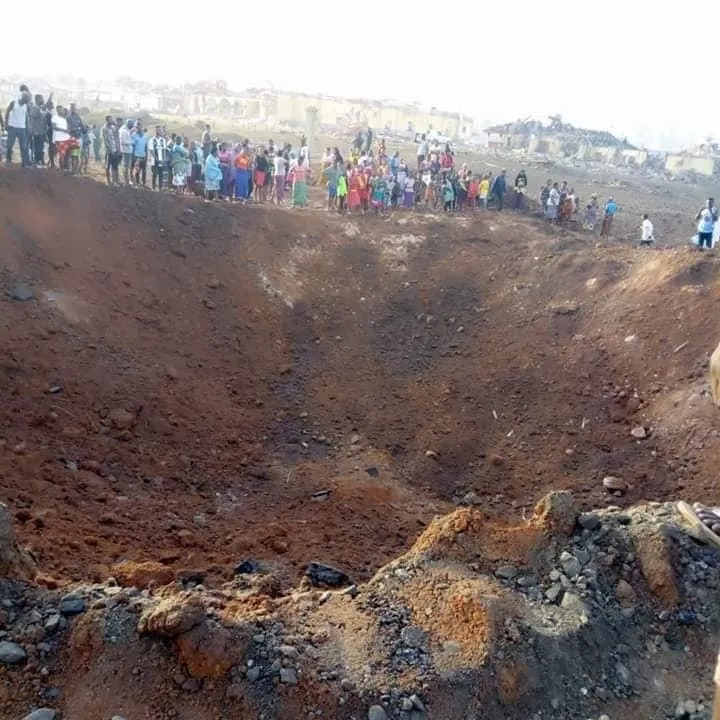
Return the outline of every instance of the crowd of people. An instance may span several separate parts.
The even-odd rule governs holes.
[[[381,214],[399,208],[422,208],[449,213],[511,208],[526,211],[528,180],[525,170],[521,170],[510,185],[506,171],[476,173],[463,163],[459,168],[451,144],[425,134],[416,136],[416,163],[410,164],[399,151],[389,152],[384,138],[376,138],[371,128],[356,133],[345,158],[338,147],[327,147],[312,171],[307,139],[301,135],[298,145],[252,144],[249,139],[231,144],[215,138],[208,124],[197,141],[169,132],[163,124],[150,131],[138,120],[107,116],[102,128],[84,122],[75,104],[65,107],[39,94],[33,95],[24,83],[0,120],[0,128],[6,135],[6,161],[11,165],[16,144],[19,148],[22,166],[55,167],[77,175],[87,172],[89,160],[104,164],[106,183],[142,187],[149,185],[154,190],[170,189],[180,193],[188,192],[212,200],[284,204],[302,208],[308,204],[308,188],[313,185],[325,188],[329,212]],[[609,236],[619,207],[612,196],[602,206],[594,193],[583,207],[574,187],[548,179],[538,195],[540,212],[550,224],[576,223],[592,233],[599,224],[601,236]],[[696,216],[697,232],[693,242],[701,249],[715,245],[720,227],[717,207],[711,198]],[[640,244],[649,246],[655,241],[653,224],[648,214],[642,215]]]

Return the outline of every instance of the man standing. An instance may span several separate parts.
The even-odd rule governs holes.
[[[47,126],[46,111],[43,96],[38,93],[35,97],[34,102],[29,108],[29,128],[31,139],[31,145],[33,156],[33,161],[36,166],[40,167],[45,165],[44,158],[44,148],[47,135]]]
[[[68,131],[71,137],[74,141],[73,146],[70,152],[71,160],[71,169],[73,174],[77,174],[80,169],[80,161],[83,138],[84,130],[84,124],[79,114],[75,103],[71,103],[67,119]]]
[[[132,138],[133,121],[128,119],[126,123],[120,128],[119,132],[123,166],[123,174],[125,185],[132,184],[131,173],[133,162],[133,136]]]
[[[167,143],[162,134],[161,126],[157,125],[155,129],[155,136],[150,139],[148,146],[148,154],[150,157],[152,165],[152,189],[162,191],[163,176],[167,151]]]
[[[140,123],[138,121],[133,140],[134,168],[134,180],[136,185],[146,186],[146,171],[147,149],[147,137]]]
[[[491,191],[491,195],[496,199],[498,211],[502,211],[504,206],[504,196],[507,190],[506,171],[504,168],[500,174],[495,179]]]
[[[109,114],[106,118],[106,123],[102,130],[102,137],[106,152],[105,165],[106,179],[108,184],[119,184],[119,167],[122,157],[121,146],[118,128],[113,119]]]
[[[618,210],[618,206],[611,196],[605,206],[603,221],[600,233],[601,237],[609,236],[611,231],[614,218]]]
[[[210,124],[206,124],[205,129],[202,135],[201,141],[203,152],[204,159],[206,159],[209,154],[212,146],[212,139],[211,128]]]
[[[31,101],[31,96],[27,85],[21,85],[19,89],[20,94],[17,98],[9,103],[5,116],[5,124],[8,132],[6,160],[8,165],[12,164],[12,154],[16,140],[18,140],[20,147],[22,166],[27,168],[30,164],[29,155],[28,130],[28,108]]]
[[[418,143],[417,152],[417,163],[418,173],[422,168],[422,166],[428,155],[428,145],[426,139],[426,135],[422,133],[420,143]]]

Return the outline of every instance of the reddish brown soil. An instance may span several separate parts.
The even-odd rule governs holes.
[[[0,177],[0,283],[5,290],[24,280],[33,286],[36,298],[28,302],[1,301],[0,499],[12,505],[21,540],[33,547],[47,580],[106,579],[116,562],[158,560],[177,572],[190,569],[227,577],[236,563],[249,556],[279,562],[291,576],[311,559],[338,564],[360,579],[408,546],[435,513],[447,511],[453,498],[474,490],[489,515],[519,515],[547,490],[568,486],[588,506],[678,497],[720,501],[714,477],[718,448],[715,410],[704,395],[703,364],[720,336],[717,261],[685,250],[640,252],[634,248],[592,247],[571,232],[552,237],[544,227],[508,214],[466,220],[413,215],[406,224],[379,218],[328,218],[325,213],[217,205],[123,189],[51,174],[2,171]],[[622,498],[608,497],[600,482],[606,474],[620,475],[633,486]],[[629,435],[636,423],[652,428],[650,438],[639,442]],[[393,245],[412,233],[424,241],[405,251]],[[327,501],[311,500],[312,492],[332,489]],[[126,422],[116,417],[119,408],[132,414]]]

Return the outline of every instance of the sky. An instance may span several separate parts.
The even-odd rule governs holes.
[[[217,78],[227,80],[232,89],[271,86],[286,90],[378,99],[392,98],[466,112],[480,122],[504,122],[532,116],[539,119],[557,113],[573,125],[606,130],[653,145],[673,139],[682,145],[720,134],[720,101],[717,96],[718,34],[711,0],[685,0],[681,3],[642,3],[635,0],[609,0],[596,4],[553,4],[520,0],[499,4],[462,0],[451,3],[365,0],[361,3],[322,0],[250,6],[230,0],[211,0],[203,21],[193,20],[191,36],[162,33],[160,43],[153,34],[150,7],[142,13],[147,20],[142,31],[111,31],[95,0],[74,0],[72,14],[86,22],[93,17],[98,31],[79,30],[74,41],[57,44],[57,29],[51,22],[37,28],[39,42],[27,53],[27,35],[21,32],[7,33],[3,43],[3,72],[33,75],[68,73],[102,81],[128,75],[150,81],[176,84]],[[211,18],[219,20],[215,37],[207,28]],[[191,41],[199,43],[191,54]]]

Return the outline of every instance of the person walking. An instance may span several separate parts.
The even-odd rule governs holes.
[[[494,197],[497,203],[497,210],[502,211],[504,207],[504,197],[507,190],[506,171],[504,168],[501,173],[494,180],[491,190],[491,196]]]
[[[618,210],[617,204],[611,196],[605,205],[602,225],[600,235],[602,237],[606,237],[610,235],[614,218]]]
[[[515,200],[515,209],[519,210],[523,210],[525,206],[525,194],[527,191],[528,182],[525,170],[522,168],[516,177],[514,186]]]
[[[651,246],[654,242],[654,228],[653,224],[650,220],[647,212],[643,217],[641,228],[641,237],[640,246]]]

